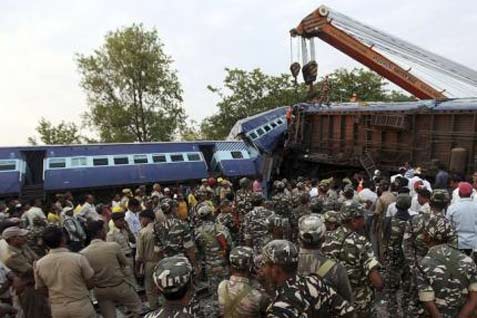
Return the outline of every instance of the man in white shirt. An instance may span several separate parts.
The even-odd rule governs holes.
[[[455,227],[458,238],[458,249],[464,252],[468,255],[477,248],[477,204],[473,201],[471,196],[473,191],[473,188],[471,184],[466,182],[460,182],[458,186],[458,193],[460,198],[461,199],[449,206],[446,217],[452,224]]]
[[[85,195],[85,200],[78,214],[81,219],[88,221],[97,221],[102,219],[100,215],[98,214],[96,210],[96,206],[94,204],[94,196],[90,194]]]
[[[313,180],[312,183],[312,187],[310,191],[309,192],[310,198],[312,198],[318,196],[318,191],[317,182],[318,184],[317,180]]]
[[[133,198],[131,198],[128,202],[128,210],[125,215],[125,220],[128,224],[129,228],[137,240],[139,233],[141,229],[141,224],[139,218],[139,213],[142,209],[141,204],[137,199]]]
[[[41,199],[33,199],[31,208],[22,215],[22,220],[26,223],[28,228],[32,227],[34,218],[39,217],[44,220],[46,220],[46,217],[44,213],[41,208],[42,203]]]

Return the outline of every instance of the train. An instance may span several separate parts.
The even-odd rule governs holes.
[[[110,188],[159,182],[164,184],[182,182],[188,182],[218,175],[233,178],[244,176],[254,176],[258,175],[259,153],[254,147],[247,146],[242,140],[224,141],[167,142],[153,143],[90,144],[78,145],[57,145],[10,147],[0,147],[0,198],[17,197],[43,197],[51,193],[62,191],[79,191]]]

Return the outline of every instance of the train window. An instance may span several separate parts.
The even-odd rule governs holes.
[[[187,154],[188,161],[201,161],[201,159],[199,154],[198,154],[191,153]]]
[[[147,164],[148,162],[148,160],[147,155],[135,155],[133,156],[134,164]]]
[[[238,151],[233,151],[231,152],[232,158],[237,159],[243,159],[243,156],[242,152]]]
[[[165,155],[153,155],[152,158],[154,163],[163,163],[167,162],[166,157]]]
[[[269,125],[265,125],[264,128],[265,131],[268,132],[272,129],[271,128]]]
[[[66,160],[64,159],[50,159],[49,162],[49,168],[53,169],[58,168],[65,168],[66,166]]]
[[[85,157],[75,157],[71,158],[71,166],[73,167],[86,166],[87,164],[87,158]]]
[[[16,168],[16,162],[14,160],[11,160],[7,161],[1,161],[0,164],[0,171],[14,171]]]
[[[257,128],[257,132],[258,136],[261,136],[265,133],[263,129],[262,128],[259,128],[258,130]]]
[[[184,161],[184,158],[182,154],[176,154],[169,156],[171,157],[171,161],[173,162],[177,162]]]
[[[253,141],[254,140],[258,137],[256,133],[255,132],[251,132],[253,133],[250,133],[250,137]]]
[[[278,119],[277,121],[276,119],[276,123],[279,125],[283,124],[283,120],[282,119]]]
[[[127,157],[115,157],[114,160],[114,164],[116,165],[120,165],[129,164],[129,158]]]
[[[108,159],[109,158],[93,158],[93,165],[96,166],[105,166],[109,164]]]
[[[274,128],[278,125],[274,122],[273,122],[269,124],[271,125],[270,126],[273,128]]]

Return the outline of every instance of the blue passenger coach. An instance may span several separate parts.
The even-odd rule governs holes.
[[[120,144],[59,145],[51,146],[11,147],[0,147],[0,197],[19,195],[33,188],[39,191],[45,192],[102,188],[158,182],[166,183],[191,181],[216,175],[231,177],[247,175],[252,176],[257,174],[257,153],[254,149],[247,147],[243,141],[201,141],[192,142],[142,143]]]

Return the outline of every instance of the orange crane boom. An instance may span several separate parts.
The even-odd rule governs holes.
[[[328,17],[329,11],[325,6],[321,6],[302,20],[298,26],[290,31],[291,36],[300,36],[304,38],[308,38],[317,37],[359,62],[365,65],[374,71],[420,99],[444,99],[448,98],[442,93],[410,73],[409,70],[404,69],[369,46],[368,46],[349,34],[333,25],[333,20]]]

